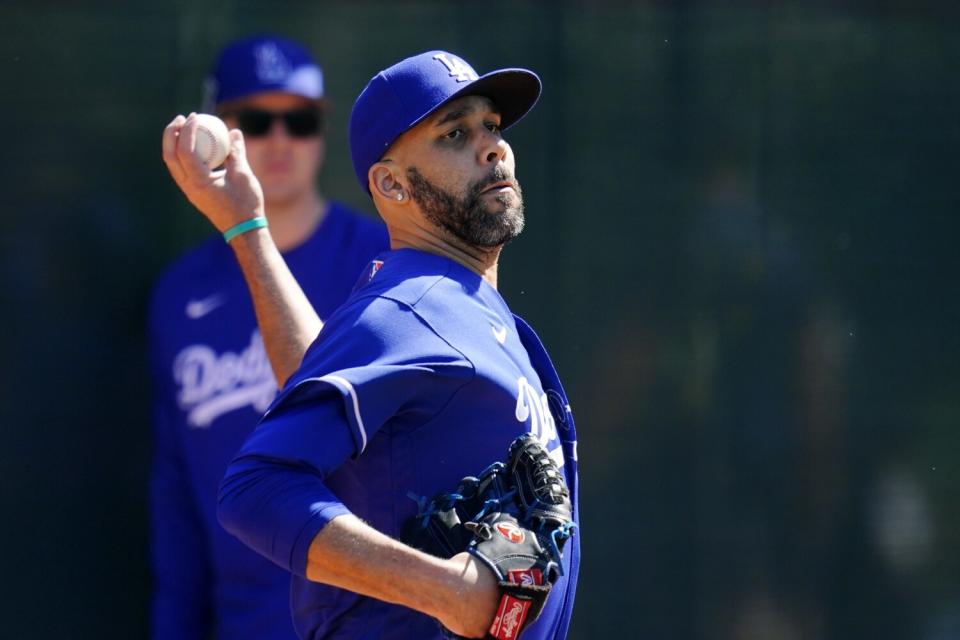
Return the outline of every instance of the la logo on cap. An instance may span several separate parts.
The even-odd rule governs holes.
[[[256,72],[257,76],[261,82],[281,82],[291,71],[289,62],[277,46],[272,42],[267,42],[258,47],[254,52],[256,63]]]
[[[451,54],[439,53],[432,57],[442,63],[449,71],[449,75],[455,78],[457,82],[472,81],[476,81],[479,77],[473,69],[469,65],[459,58]]]

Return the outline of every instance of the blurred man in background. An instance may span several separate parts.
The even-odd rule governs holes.
[[[295,639],[290,619],[290,575],[249,549],[222,529],[216,518],[217,489],[228,464],[254,426],[321,327],[319,323],[294,331],[282,330],[289,324],[283,314],[255,316],[251,295],[233,253],[242,239],[227,241],[217,234],[169,266],[154,290],[149,317],[150,356],[154,386],[154,459],[151,482],[151,559],[154,577],[151,628],[153,638]],[[224,48],[207,82],[205,110],[219,114],[229,126],[243,131],[248,161],[262,188],[270,234],[307,298],[292,305],[311,305],[323,319],[343,302],[369,259],[389,246],[382,225],[323,197],[316,183],[325,155],[324,129],[326,110],[322,70],[302,46],[277,36],[239,40]],[[258,325],[273,328],[265,345]]]

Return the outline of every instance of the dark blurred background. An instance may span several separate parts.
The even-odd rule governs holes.
[[[149,588],[145,501],[150,442],[144,326],[146,297],[161,266],[212,231],[176,190],[160,159],[160,132],[173,115],[199,108],[202,78],[220,44],[253,31],[275,31],[302,40],[318,55],[335,105],[323,191],[373,213],[351,174],[345,128],[353,99],[373,73],[407,55],[435,47],[457,51],[482,71],[513,65],[534,68],[546,84],[540,104],[510,135],[526,197],[529,229],[504,255],[500,288],[515,310],[536,325],[559,366],[579,420],[585,559],[571,638],[707,639],[960,639],[960,311],[957,162],[960,139],[960,14],[954,3],[758,2],[243,2],[0,2],[1,146],[0,514],[0,638],[144,638]]]

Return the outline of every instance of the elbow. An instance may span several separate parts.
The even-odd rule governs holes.
[[[219,487],[217,505],[217,518],[221,526],[230,533],[248,544],[247,539],[258,527],[263,525],[263,506],[270,497],[271,479],[270,469],[254,458],[246,457],[238,457],[231,462]]]
[[[327,488],[316,474],[301,468],[254,456],[236,458],[229,467],[220,487],[218,497],[217,518],[223,528],[247,546],[282,567],[303,576],[308,545],[316,533],[332,518],[347,512],[346,508]]]

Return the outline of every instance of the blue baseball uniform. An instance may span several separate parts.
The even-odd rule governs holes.
[[[384,252],[370,266],[349,299],[327,322],[297,371],[229,467],[221,487],[219,513],[222,524],[251,547],[293,573],[293,619],[301,638],[400,639],[441,637],[436,622],[412,610],[305,580],[307,552],[312,539],[334,517],[351,512],[385,534],[398,538],[403,522],[418,510],[409,494],[427,496],[452,489],[462,477],[479,473],[491,463],[503,459],[511,440],[528,431],[540,438],[564,473],[577,516],[576,434],[568,402],[548,356],[530,326],[512,314],[500,294],[475,273],[449,259],[411,249]],[[565,638],[568,627],[579,567],[579,539],[575,536],[564,549],[564,576],[556,583],[540,618],[524,632],[525,640]]]
[[[150,631],[155,639],[209,639],[213,630],[219,639],[295,639],[290,610],[290,576],[225,532],[216,520],[216,492],[228,464],[276,395],[276,385],[257,326],[248,289],[230,248],[218,234],[179,260],[166,271],[155,288],[149,316],[150,359],[154,384],[154,461],[151,479],[151,563],[155,578]],[[283,254],[289,267],[322,319],[328,317],[346,298],[368,260],[388,247],[386,231],[380,223],[333,203],[315,232],[301,245]]]

